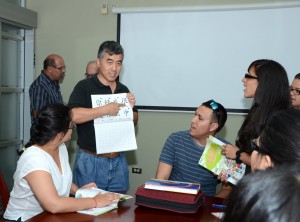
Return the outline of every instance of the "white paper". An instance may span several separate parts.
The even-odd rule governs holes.
[[[220,219],[222,219],[224,216],[224,212],[212,212],[211,214]]]
[[[91,95],[92,103],[93,108],[106,105],[113,102],[118,103],[122,103],[126,105],[120,108],[119,113],[115,116],[107,116],[100,117],[94,120],[95,135],[96,141],[96,146],[97,154],[106,153],[135,150],[137,149],[137,146],[133,121],[133,112],[129,102],[126,96],[126,92],[121,94],[95,95]]]

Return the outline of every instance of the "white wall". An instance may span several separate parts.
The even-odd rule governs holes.
[[[61,85],[65,103],[67,102],[70,94],[75,84],[84,77],[85,66],[88,61],[96,58],[97,51],[100,44],[106,40],[117,40],[117,16],[111,13],[111,9],[112,5],[119,6],[142,6],[183,5],[187,1],[173,0],[167,0],[163,1],[157,0],[149,1],[131,0],[125,1],[121,0],[109,1],[109,13],[103,16],[100,12],[101,3],[106,1],[92,0],[85,1],[79,0],[27,0],[26,3],[27,8],[38,12],[38,27],[36,31],[35,56],[36,54],[36,74],[37,76],[42,68],[43,61],[48,54],[53,53],[57,53],[64,57],[67,68],[66,77]],[[140,112],[140,117],[136,132],[138,146],[138,150],[129,152],[127,154],[130,170],[131,173],[131,167],[140,167],[143,171],[141,175],[130,173],[130,183],[131,189],[134,189],[148,179],[155,176],[156,167],[161,149],[168,135],[172,132],[189,128],[192,114],[188,113],[146,112]],[[244,117],[237,115],[230,115],[225,128],[220,134],[233,143],[243,118]],[[73,162],[76,149],[76,134],[74,134],[72,140],[69,144],[69,151],[71,154],[71,165]],[[212,1],[189,1],[189,4],[211,4]],[[224,1],[214,1],[215,4],[219,4]],[[126,54],[125,56],[124,64],[126,64]],[[240,1],[230,1],[235,3]],[[203,102],[199,100],[199,104]]]

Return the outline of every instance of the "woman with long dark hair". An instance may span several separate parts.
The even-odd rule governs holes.
[[[280,222],[285,221],[292,222],[296,222],[300,221],[299,201],[300,197],[300,164],[282,165],[280,167],[272,168],[262,171],[257,171],[252,174],[246,175],[237,185],[232,192],[228,199],[224,217],[221,221],[225,222],[239,221],[248,222],[256,221],[269,222]]]
[[[251,157],[251,165],[252,171],[259,170],[263,170],[267,168],[281,165],[285,163],[293,164],[300,163],[300,135],[299,131],[300,127],[300,110],[289,108],[291,109],[276,112],[272,115],[270,117],[260,136],[252,141],[252,147],[253,151]]]
[[[250,158],[252,151],[251,141],[259,136],[269,117],[274,111],[285,110],[290,107],[289,83],[286,71],[282,65],[275,61],[263,59],[254,61],[248,68],[248,72],[242,80],[245,87],[244,94],[245,98],[254,98],[253,103],[237,135],[236,146],[230,145],[229,144],[225,146],[222,152],[227,158],[234,159],[239,163],[244,162],[247,166],[247,172],[250,172]]]
[[[25,150],[18,162],[16,171],[14,175],[14,186],[11,192],[8,205],[3,218],[11,220],[24,221],[40,213],[45,210],[52,213],[73,212],[80,210],[108,205],[119,200],[119,195],[110,193],[98,195],[94,198],[82,198],[78,199],[68,196],[71,194],[75,194],[78,189],[76,185],[72,183],[72,174],[69,162],[67,148],[65,142],[71,139],[72,130],[76,125],[71,121],[70,108],[62,104],[54,104],[42,108],[38,113],[35,126],[29,142],[25,146]],[[89,188],[96,187],[95,183],[90,183],[83,187]]]

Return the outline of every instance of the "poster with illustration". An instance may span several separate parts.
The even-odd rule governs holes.
[[[136,150],[137,146],[135,134],[135,130],[133,120],[133,112],[125,92],[120,94],[95,95],[91,95],[92,103],[93,108],[104,106],[110,103],[121,103],[125,105],[125,106],[119,108],[119,111],[117,115],[105,115],[98,118],[94,120],[94,125],[96,142],[96,146],[97,154],[106,153],[126,151],[132,150]]]
[[[218,139],[212,136],[210,136],[207,140],[206,146],[204,151],[199,161],[199,164],[212,172],[217,175],[221,173],[226,174],[228,179],[227,179],[229,183],[235,184],[242,178],[245,172],[246,165],[244,163],[238,164],[234,161],[236,160],[228,159],[222,155],[222,148],[225,143],[224,143]]]

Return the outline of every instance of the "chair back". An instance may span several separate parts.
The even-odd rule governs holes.
[[[10,194],[9,193],[8,187],[5,180],[3,173],[0,170],[0,197],[2,202],[2,206],[3,212],[5,212],[9,199]]]

